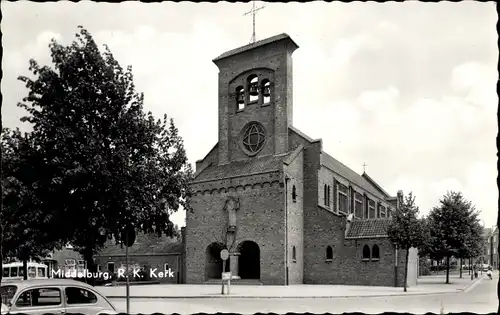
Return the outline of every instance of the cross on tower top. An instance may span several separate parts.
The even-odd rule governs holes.
[[[365,163],[361,166],[363,166],[363,173],[365,173],[367,164]]]
[[[253,1],[253,6],[252,10],[244,14],[244,16],[251,14],[252,14],[253,24],[253,31],[250,43],[252,44],[255,43],[256,39],[255,28],[255,16],[257,12],[258,11],[265,8],[265,6],[262,6],[258,8],[255,7],[255,1]]]

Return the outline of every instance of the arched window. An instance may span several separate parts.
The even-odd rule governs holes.
[[[373,245],[372,250],[372,257],[371,255],[372,260],[379,260],[380,258],[380,254],[378,245],[374,244],[376,245]]]
[[[245,106],[245,94],[244,87],[242,86],[238,86],[235,91],[236,99],[236,106],[237,110],[243,110]]]
[[[293,185],[292,190],[292,198],[293,202],[296,202],[296,189],[295,185]]]
[[[363,250],[363,260],[370,260],[370,247],[368,245],[364,245]]]
[[[297,247],[293,246],[292,251],[292,261],[295,262],[296,262],[296,248]]]
[[[249,102],[254,102],[258,101],[259,95],[258,83],[258,79],[257,75],[252,75],[248,77],[247,85],[248,85]]]
[[[271,85],[269,80],[268,79],[264,79],[261,83],[261,88],[263,99],[262,104],[265,105],[270,103],[271,99]]]
[[[328,261],[332,261],[333,259],[333,250],[331,246],[327,246],[326,251],[326,260]]]

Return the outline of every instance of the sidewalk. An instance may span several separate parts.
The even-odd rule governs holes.
[[[415,295],[428,295],[458,293],[472,288],[482,277],[472,280],[465,276],[461,279],[456,275],[450,276],[450,284],[445,284],[445,276],[440,275],[421,277],[417,286],[407,288],[407,292],[403,292],[403,288],[338,285],[304,285],[277,286],[237,285],[231,286],[229,295],[221,295],[221,285],[186,285],[188,284],[130,286],[130,298],[137,299],[175,299],[198,298],[337,298],[360,297],[400,296]],[[101,287],[95,288],[109,298],[126,298],[126,287]]]

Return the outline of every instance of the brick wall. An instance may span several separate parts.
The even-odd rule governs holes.
[[[234,247],[246,240],[254,241],[260,248],[260,271],[261,281],[265,284],[284,284],[285,279],[284,254],[284,203],[282,174],[276,173],[210,182],[192,185],[195,194],[192,199],[193,212],[186,213],[186,275],[187,283],[201,283],[206,281],[205,272],[206,250],[210,244],[221,240],[229,216],[223,209],[227,196],[236,196],[240,198],[240,208],[237,213],[237,229]]]
[[[376,239],[344,240],[344,232],[342,228],[343,218],[322,207],[318,207],[316,212],[308,213],[308,222],[312,228],[311,232],[306,231],[305,238],[311,240],[306,247],[306,262],[304,270],[304,283],[313,284],[337,284],[383,286],[395,286],[395,271],[394,266],[395,258],[393,245],[386,239]],[[372,248],[375,243],[379,246],[380,254],[380,260],[363,262],[362,250],[365,243]],[[404,266],[404,251],[399,251],[399,280],[398,286],[403,286]],[[333,250],[333,261],[326,261],[326,251],[329,245]]]
[[[325,230],[320,228],[316,223],[316,218],[319,212],[325,215],[321,218],[329,223],[334,216],[334,213],[323,210],[319,211],[318,206],[319,202],[318,195],[319,177],[321,142],[309,142],[305,150],[304,157],[304,270],[303,283],[314,283],[312,274],[315,273],[314,266],[318,253],[318,241],[326,237],[331,237],[335,231],[333,227],[329,227]]]
[[[285,173],[290,179],[287,185],[287,194],[286,192],[288,215],[288,284],[299,284],[303,283],[303,269],[304,271],[303,260],[304,256],[303,251],[304,245],[303,238],[304,228],[303,205],[303,150],[301,150],[294,158],[289,165],[285,167]],[[296,192],[295,202],[292,197],[292,192],[295,185]],[[293,260],[293,249],[294,245],[296,252],[296,260]]]
[[[387,238],[380,238],[378,239],[370,239],[350,240],[345,242],[344,251],[345,259],[339,264],[340,276],[340,283],[345,284],[367,285],[374,286],[395,286],[395,254],[394,247]],[[380,261],[363,261],[363,246],[367,245],[372,249],[374,244],[378,245],[380,252]],[[403,286],[404,282],[404,273],[405,251],[398,249],[398,281],[397,286]]]
[[[288,39],[283,39],[215,62],[219,69],[219,162],[225,164],[235,159],[247,157],[240,155],[236,137],[249,119],[258,119],[261,123],[265,123],[270,134],[269,145],[261,154],[267,154],[272,151],[275,155],[288,152],[288,127],[291,122],[292,110],[287,107],[291,106],[292,96],[292,79],[291,54],[297,47]],[[272,77],[274,86],[271,90],[271,105],[266,108],[255,105],[249,105],[248,114],[240,113],[236,114],[235,98],[229,94],[235,92],[236,85],[231,84],[259,71],[268,76]]]
[[[340,260],[344,259],[342,248],[343,235],[342,226],[342,217],[322,207],[316,206],[315,211],[308,211],[307,216],[307,228],[304,235],[305,241],[305,253],[304,278],[304,283],[311,284],[319,284],[340,283],[336,281],[336,270],[333,266],[339,263]],[[326,252],[327,246],[331,246],[333,250],[333,263],[326,261]]]

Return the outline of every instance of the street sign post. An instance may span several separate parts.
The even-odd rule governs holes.
[[[227,259],[229,258],[229,253],[227,249],[223,249],[220,254],[220,256],[223,261],[223,265],[221,278],[222,284],[221,294],[224,295],[224,282],[226,281],[227,275],[228,273],[225,272]],[[228,294],[229,292],[229,286],[228,287]],[[230,275],[229,278],[230,280]],[[229,281],[228,284],[229,285]]]
[[[222,275],[222,279],[223,281],[227,281],[228,286],[227,287],[227,293],[229,296],[230,292],[230,281],[232,277],[232,273],[230,272],[223,272]]]

